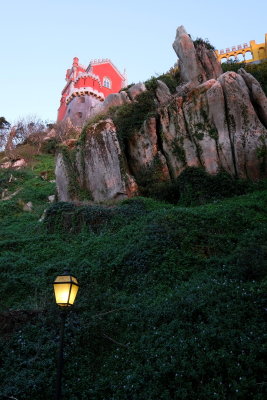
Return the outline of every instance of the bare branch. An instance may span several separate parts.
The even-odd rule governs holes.
[[[114,343],[123,347],[127,347],[126,348],[130,346],[124,344],[117,341],[105,334],[103,334],[103,337],[109,340]]]

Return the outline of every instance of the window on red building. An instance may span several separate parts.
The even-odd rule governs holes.
[[[111,89],[111,80],[109,78],[105,77],[103,80],[103,86],[107,88]]]

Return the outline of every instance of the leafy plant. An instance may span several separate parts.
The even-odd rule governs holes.
[[[198,46],[203,46],[210,50],[211,50],[215,51],[215,47],[210,43],[208,39],[196,38],[193,42],[195,48],[200,47]]]

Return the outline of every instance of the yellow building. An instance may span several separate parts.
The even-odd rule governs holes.
[[[258,63],[262,61],[267,60],[267,34],[265,34],[265,43],[258,44],[253,40],[249,42],[250,44],[245,43],[242,45],[233,46],[232,48],[223,49],[219,51],[217,50],[215,51],[217,58],[220,62],[237,62],[254,63]]]

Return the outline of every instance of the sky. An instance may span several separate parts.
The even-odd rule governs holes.
[[[128,83],[144,81],[155,75],[166,72],[178,59],[172,47],[177,27],[183,25],[192,38],[206,38],[218,49],[222,49],[254,40],[258,43],[264,42],[264,36],[267,31],[266,17],[267,13],[267,0],[225,0],[221,1],[203,0],[123,0],[1,0],[1,21],[0,26],[1,48],[0,77],[0,116],[4,116],[10,123],[15,123],[18,119],[33,115],[49,122],[54,122],[57,117],[61,91],[65,85],[65,71],[72,66],[73,57],[77,56],[83,65],[88,65],[91,59],[110,58],[121,72],[126,68]]]

